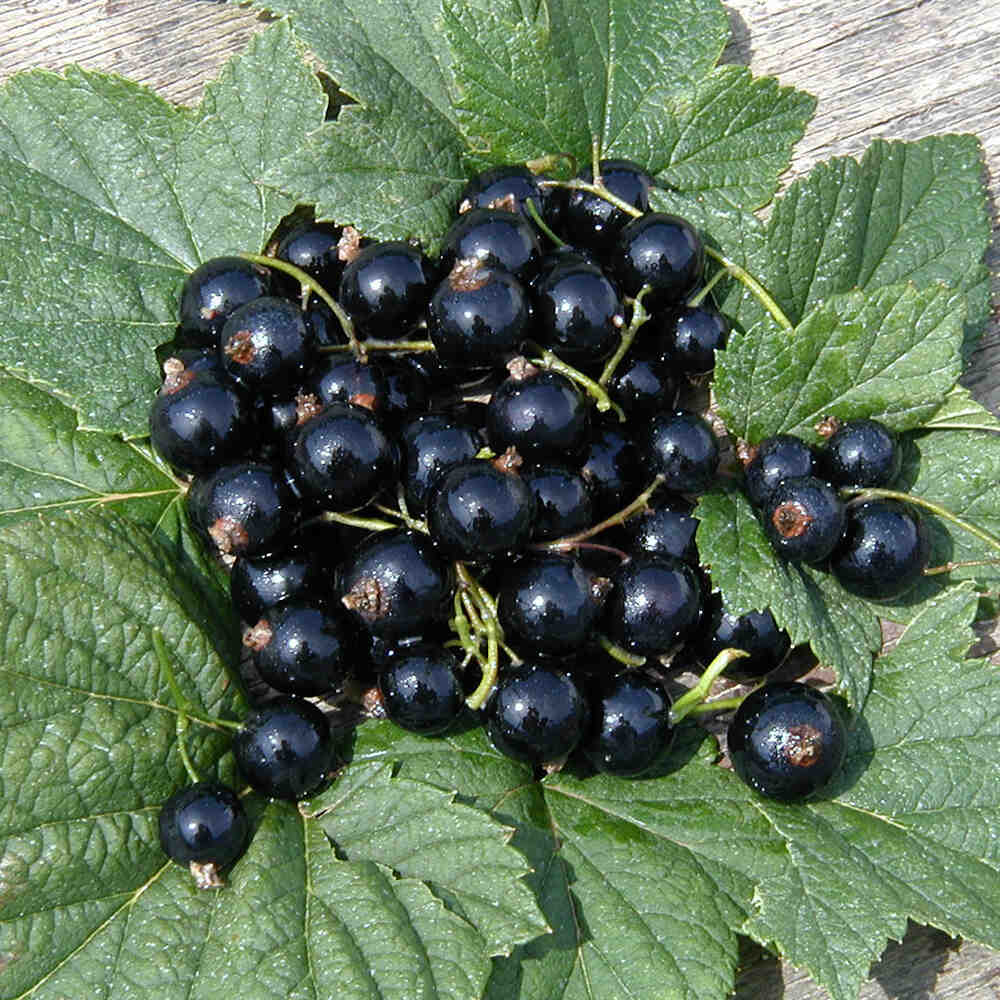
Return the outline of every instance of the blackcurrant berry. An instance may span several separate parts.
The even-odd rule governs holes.
[[[553,655],[570,653],[587,642],[595,628],[611,587],[610,581],[587,571],[580,562],[572,557],[552,554],[529,558],[503,572],[498,592],[500,621],[512,645],[529,652]]]
[[[486,728],[490,739],[498,751],[516,760],[533,765],[541,765],[560,762],[572,752],[583,736],[588,718],[587,704],[573,680],[561,670],[528,663],[507,668],[485,707]]]
[[[594,429],[582,458],[580,472],[592,492],[595,518],[602,519],[620,510],[632,500],[640,487],[640,476],[650,477],[644,470],[639,450],[628,433],[620,429],[620,425],[605,424]]]
[[[680,383],[674,368],[659,358],[651,356],[645,351],[632,349],[616,370],[607,387],[612,400],[622,408],[629,418],[646,419],[671,408],[678,391]]]
[[[206,477],[195,479],[188,493],[187,502],[189,514],[194,525],[209,542],[212,549],[226,555],[258,555],[280,549],[294,526],[298,515],[292,495],[280,471],[271,466],[258,463],[241,463],[224,466]]]
[[[755,450],[751,459],[745,467],[745,489],[752,504],[759,509],[766,503],[772,491],[781,480],[815,475],[815,456],[813,450],[800,438],[787,434],[780,434],[763,440]]]
[[[350,403],[367,409],[381,417],[387,408],[389,392],[382,365],[377,362],[362,362],[354,358],[332,357],[323,360],[312,372],[306,387],[324,406],[331,403]]]
[[[471,561],[487,559],[499,554],[520,549],[530,540],[535,521],[535,501],[531,489],[521,476],[512,471],[502,471],[489,461],[476,460],[456,466],[443,476],[432,490],[428,511],[428,524],[431,536],[442,551],[453,558]]]
[[[617,776],[637,776],[649,770],[665,755],[673,742],[674,730],[670,718],[671,700],[659,682],[638,672],[626,671],[601,682],[590,699],[591,717],[589,729],[580,747],[597,770]]]
[[[243,722],[233,739],[233,752],[237,767],[243,777],[255,790],[269,797],[295,801],[317,790],[326,777],[333,763],[333,743],[329,726],[323,712],[312,703],[300,698],[282,697],[251,713]]]
[[[401,728],[427,735],[440,734],[452,726],[462,714],[465,704],[463,691],[458,676],[459,662],[451,651],[435,644],[420,642],[406,647],[387,657],[385,668],[379,674],[378,684],[387,716]]]
[[[645,286],[652,288],[643,301],[646,308],[652,311],[679,303],[690,292],[701,276],[704,260],[703,244],[696,230],[687,222],[679,217],[663,213],[649,213],[630,222],[622,230],[612,256],[612,267],[624,294],[634,296]]]
[[[726,610],[719,595],[714,595],[697,643],[698,654],[703,663],[708,664],[724,649],[733,648],[742,650],[750,655],[730,662],[725,671],[726,676],[739,681],[751,681],[759,679],[778,667],[786,657],[791,647],[789,634],[778,627],[770,610],[753,611],[737,616]]]
[[[690,564],[665,556],[637,556],[620,567],[613,577],[614,588],[606,604],[604,627],[615,642],[632,652],[650,656],[662,655],[693,635],[702,615],[702,590],[698,576]]]
[[[521,469],[522,476],[528,484],[535,498],[536,504],[535,526],[532,537],[536,542],[558,539],[586,528],[594,522],[591,491],[582,475],[565,466],[553,464],[544,464]]]
[[[150,433],[153,447],[174,468],[184,474],[204,474],[225,463],[241,457],[248,451],[252,441],[253,417],[252,408],[237,389],[209,373],[185,367],[176,374],[168,374],[153,404],[150,415]]]
[[[236,559],[230,575],[230,592],[234,607],[244,622],[253,624],[269,609],[282,602],[311,595],[320,595],[327,591],[332,592],[323,564],[314,553],[298,547],[256,557],[242,556]]]
[[[231,788],[216,782],[198,782],[175,793],[162,805],[158,820],[160,847],[170,859],[182,865],[211,865],[217,870],[227,868],[242,856],[248,845],[251,830],[248,817],[240,799]]]
[[[541,188],[538,182],[539,178],[526,167],[515,165],[503,165],[488,169],[475,178],[463,189],[458,202],[458,212],[461,216],[475,208],[501,209],[518,212],[527,217],[526,203],[531,200],[539,214],[544,216],[545,206],[549,199],[549,189]]]
[[[718,441],[707,420],[695,413],[686,410],[658,414],[652,419],[648,433],[646,451],[653,469],[664,477],[664,488],[679,493],[702,493],[711,487],[717,472],[720,454]]]
[[[631,217],[603,197],[581,190],[565,190],[562,196],[559,217],[561,234],[572,244],[586,248],[604,256],[611,251],[620,233]],[[613,195],[642,212],[647,212],[649,207],[649,194],[652,182],[650,175],[636,163],[626,160],[602,160],[599,164],[603,184]],[[578,177],[589,184],[594,180],[591,168],[584,168]]]
[[[900,473],[902,454],[895,434],[880,422],[868,418],[843,422],[819,450],[818,459],[823,474],[835,487],[886,487],[892,484]]]
[[[843,533],[845,522],[845,507],[837,493],[828,483],[813,476],[805,476],[782,480],[771,492],[761,511],[764,532],[776,553],[789,562],[821,563],[830,555]]]
[[[301,377],[312,356],[312,335],[299,308],[288,300],[266,295],[236,309],[227,320],[220,335],[220,348],[223,365],[230,377],[253,391],[275,395],[292,387]]]
[[[343,232],[342,228],[331,223],[314,221],[301,224],[286,234],[279,243],[275,255],[279,259],[295,265],[317,280],[321,286],[332,294],[336,292],[345,263],[340,251],[340,242]]]
[[[826,787],[841,768],[846,752],[846,728],[836,705],[822,692],[795,682],[769,683],[747,695],[728,727],[728,750],[734,769],[741,779],[763,796],[787,802],[805,799]]]
[[[337,595],[356,623],[374,635],[389,639],[418,634],[444,618],[452,597],[454,583],[450,566],[435,549],[427,535],[400,530],[380,532],[361,544],[353,554],[339,569],[337,575]]]
[[[401,430],[402,478],[407,504],[417,513],[425,511],[431,490],[441,476],[457,465],[472,460],[485,445],[485,437],[477,430],[445,413],[430,413],[411,419]]]
[[[246,632],[244,643],[251,649],[251,658],[258,673],[270,686],[283,693],[310,696],[318,695],[338,689],[355,666],[358,644],[353,630],[343,613],[335,608],[302,599],[293,599],[272,608]]]
[[[660,501],[643,513],[626,521],[624,526],[631,553],[658,556],[668,556],[682,560],[693,565],[698,565],[699,557],[695,539],[699,521],[691,515],[691,506],[677,499],[669,502]]]
[[[830,560],[830,568],[839,583],[848,591],[873,600],[887,600],[901,596],[921,579],[929,561],[931,544],[926,522],[910,505],[891,499],[875,499],[847,507],[846,529]]]
[[[459,217],[444,234],[440,255],[440,264],[443,271],[450,272],[457,261],[473,260],[486,267],[503,269],[520,279],[527,280],[536,272],[541,256],[539,240],[533,227],[522,215],[508,211],[484,208],[475,208]]]
[[[345,267],[341,279],[338,298],[361,332],[368,336],[394,340],[400,339],[419,318],[429,302],[435,281],[435,269],[419,249],[404,241],[378,242],[366,247]]]
[[[186,340],[216,347],[219,333],[231,313],[241,306],[259,297],[270,294],[272,285],[269,270],[239,257],[220,257],[210,259],[197,267],[185,280],[180,297],[180,325]]]
[[[715,352],[725,348],[731,327],[724,316],[709,305],[703,304],[695,307],[684,306],[664,312],[653,320],[653,330],[649,332],[656,338],[656,344],[662,359],[676,369],[692,375],[706,373],[712,370],[715,364]]]

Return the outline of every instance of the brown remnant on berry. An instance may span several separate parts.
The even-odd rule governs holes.
[[[517,198],[511,193],[494,199],[489,202],[487,206],[490,210],[501,210],[516,213],[518,209]]]
[[[742,465],[746,467],[752,462],[759,452],[759,448],[740,438],[736,446],[736,455]]]
[[[465,214],[473,209],[475,205],[472,199],[466,197],[458,204],[457,213],[460,215]]]
[[[372,718],[383,719],[387,717],[382,694],[378,686],[373,686],[364,691],[361,698],[362,707],[367,715]]]
[[[256,624],[246,629],[243,634],[242,642],[245,647],[258,652],[264,649],[270,642],[273,637],[273,630],[267,619],[261,618]]]
[[[377,397],[371,393],[357,393],[349,397],[349,402],[354,405],[362,407],[370,411],[374,411],[377,403]]]
[[[538,374],[540,369],[526,358],[522,356],[518,356],[513,358],[507,363],[506,367],[510,377],[516,381],[522,381]]]
[[[816,433],[825,439],[829,439],[839,430],[841,423],[836,416],[827,416],[815,426]]]
[[[295,396],[296,410],[296,425],[301,426],[320,413],[323,409],[323,405],[319,398],[314,394],[308,393],[302,393]]]
[[[813,726],[804,723],[790,728],[783,749],[785,758],[792,766],[806,768],[814,766],[822,757],[824,748],[822,734]]]
[[[594,600],[600,602],[606,598],[613,588],[613,582],[608,578],[599,576],[591,578],[590,587],[590,593]]]
[[[250,364],[256,356],[257,350],[253,340],[252,331],[245,329],[238,331],[231,336],[223,347],[224,354],[231,360],[240,365]]]
[[[447,280],[452,291],[459,292],[469,292],[479,290],[488,284],[492,278],[488,269],[484,268],[479,258],[458,258],[449,273]]]
[[[337,257],[346,264],[351,262],[360,254],[362,237],[361,232],[352,226],[345,226],[337,245]]]
[[[524,463],[522,458],[514,446],[510,446],[503,453],[493,460],[492,464],[499,472],[512,475],[518,475],[520,469]]]
[[[189,870],[198,889],[213,889],[222,887],[224,883],[214,862],[201,863],[193,861],[189,863]]]
[[[789,500],[776,507],[772,515],[772,522],[779,535],[785,538],[797,538],[806,533],[814,519],[802,503],[795,500]]]
[[[365,623],[372,624],[389,612],[389,605],[388,596],[377,579],[368,577],[359,580],[341,600],[343,605],[350,610],[358,614]]]
[[[181,360],[175,357],[170,357],[163,362],[164,379],[160,391],[161,395],[170,395],[187,386],[195,377],[195,372],[187,368]]]
[[[219,518],[209,527],[208,534],[219,551],[224,554],[232,554],[240,552],[246,548],[249,543],[249,537],[245,527],[240,521],[233,517],[227,515]]]

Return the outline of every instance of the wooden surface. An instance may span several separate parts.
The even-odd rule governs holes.
[[[995,231],[989,260],[994,276],[1000,267],[1000,227],[997,223],[997,200],[1000,189],[1000,9],[988,0],[736,0],[728,5],[734,37],[724,59],[750,65],[756,74],[772,74],[819,97],[818,112],[796,152],[789,178],[833,154],[860,155],[874,137],[914,139],[946,131],[975,132],[984,143]],[[30,65],[57,69],[70,62],[121,73],[147,84],[178,103],[196,103],[204,82],[265,23],[251,11],[209,0],[0,0],[0,79]],[[932,929],[912,927],[901,945],[890,945],[861,994],[867,1000],[1000,1000],[1000,953],[971,944],[961,944]],[[827,995],[798,970],[768,957],[747,942],[736,997],[740,1000],[819,1000]],[[1000,413],[1000,315],[997,311],[965,380],[981,400]]]

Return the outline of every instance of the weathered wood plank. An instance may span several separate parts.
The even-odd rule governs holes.
[[[860,155],[874,137],[911,139],[946,131],[974,132],[981,137],[994,200],[1000,187],[1000,8],[986,0],[733,0],[728,4],[734,37],[724,57],[817,94],[820,108],[795,156],[789,178],[834,154]],[[0,0],[0,80],[29,65],[57,69],[68,63],[118,72],[151,86],[170,99],[187,105],[198,101],[204,82],[262,26],[264,20],[245,8],[207,0]],[[959,945],[938,931],[913,926],[900,945],[890,945],[862,994],[865,1000],[1000,1000],[1000,954],[973,944]],[[798,970],[767,957],[748,942],[736,997],[740,1000],[819,1000],[826,995]],[[981,399],[1000,413],[1000,318],[996,316],[965,379]],[[994,203],[995,236],[989,262],[995,275],[1000,267],[1000,228]]]

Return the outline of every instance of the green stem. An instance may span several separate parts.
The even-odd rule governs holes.
[[[338,523],[366,530],[377,531],[393,530],[399,527],[398,523],[329,511],[325,511],[321,516],[324,520]]]
[[[435,345],[429,340],[410,340],[391,341],[375,339],[368,339],[359,343],[359,347],[363,348],[364,353],[383,351],[390,352],[409,353],[430,352],[435,350]],[[350,344],[340,344],[338,345],[329,345],[318,348],[318,354],[345,353],[357,350]]]
[[[499,652],[502,639],[502,632],[495,612],[496,604],[487,594],[484,600],[485,591],[462,562],[456,561],[455,566],[460,586],[476,606],[477,618],[482,622],[485,632],[487,647],[485,662],[481,662],[482,677],[475,691],[465,701],[470,709],[477,710],[483,705],[495,687],[499,671]]]
[[[971,560],[967,561],[951,562],[938,566],[925,569],[923,574],[926,576],[938,575],[948,573],[957,569],[972,568],[982,566],[992,566],[1000,564],[1000,560],[996,559],[984,559],[982,560]]]
[[[718,282],[729,273],[725,268],[719,268],[705,286],[687,300],[686,305],[690,308],[698,308],[707,297]]]
[[[607,201],[614,206],[634,218],[640,218],[643,213],[634,206],[616,196],[602,184],[591,183],[578,179],[573,179],[568,181],[539,181],[540,186],[560,187],[572,190],[579,190],[596,195]]]
[[[794,329],[793,325],[778,305],[776,301],[757,279],[743,268],[730,260],[710,246],[705,246],[705,254],[723,266],[728,274],[745,285],[784,330],[789,331]]]
[[[192,784],[196,784],[201,781],[201,777],[195,769],[187,751],[185,740],[189,722],[187,715],[180,711],[176,719],[176,732],[178,752],[186,772]]]
[[[574,534],[548,542],[535,544],[532,548],[544,551],[569,551],[581,543],[609,528],[623,523],[629,518],[645,509],[651,497],[664,481],[663,475],[656,475],[650,486],[626,507],[595,525]]]
[[[179,713],[194,721],[211,728],[220,728],[234,730],[238,730],[242,724],[226,720],[201,715],[190,700],[181,691],[175,675],[161,630],[154,627],[151,631],[152,644],[160,667],[164,674],[169,688],[178,708]]]
[[[618,417],[620,422],[626,422],[626,416],[619,406],[612,401],[604,387],[597,382],[563,361],[550,351],[544,350],[541,358],[530,359],[531,363],[560,373],[582,387],[594,400],[598,410],[602,412],[613,410]]]
[[[744,695],[735,697],[714,699],[693,707],[688,712],[689,715],[729,711],[738,708],[744,699]]]
[[[405,511],[388,507],[381,504],[373,504],[372,506],[377,510],[389,516],[396,517],[412,530],[427,534],[429,531],[426,521],[412,516]]]
[[[533,199],[529,198],[525,203],[526,212],[530,216],[536,227],[558,247],[563,247],[568,246],[566,242],[556,235],[542,218]]]
[[[632,319],[627,329],[621,336],[618,348],[606,364],[598,380],[598,384],[602,387],[606,386],[612,377],[618,366],[630,348],[640,328],[649,318],[642,301],[646,293],[650,290],[648,286],[644,286],[634,300]]]
[[[738,649],[723,649],[711,662],[694,686],[676,701],[671,710],[671,721],[675,726],[705,701],[713,683],[725,670],[729,664],[738,659],[747,657],[749,653]]]
[[[243,253],[239,256],[252,262],[284,272],[296,279],[303,288],[316,295],[329,307],[336,317],[349,343],[345,346],[361,360],[365,360],[367,347],[358,340],[352,320],[335,299],[309,274],[291,263],[276,258],[257,254]]]
[[[962,519],[947,509],[918,496],[898,491],[874,488],[850,489],[840,491],[844,495],[851,496],[854,501],[862,502],[868,499],[884,498],[897,500],[923,508],[978,538],[996,551],[1000,553],[1000,538]]]
[[[646,661],[646,657],[636,656],[614,643],[606,636],[598,633],[597,638],[599,643],[606,653],[614,659],[628,667],[640,667],[644,665]]]

